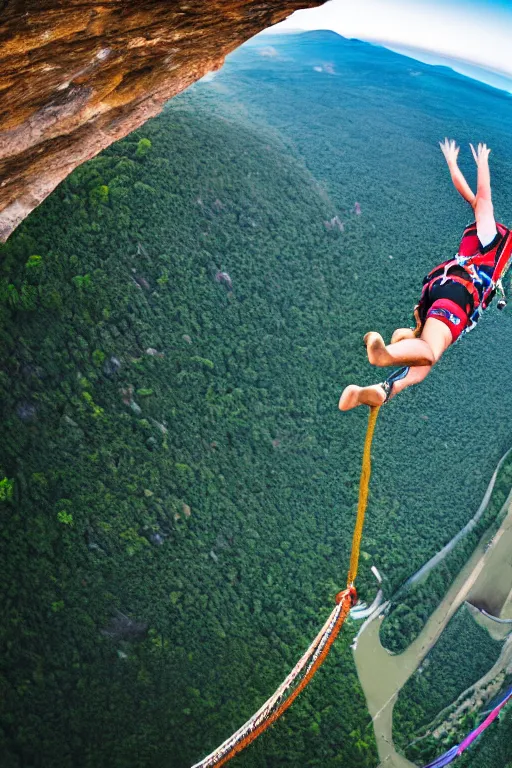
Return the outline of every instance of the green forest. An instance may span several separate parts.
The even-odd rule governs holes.
[[[506,512],[506,504],[512,485],[512,457],[508,455],[499,471],[489,503],[478,523],[473,530],[457,543],[453,550],[423,579],[410,587],[399,588],[390,600],[390,611],[382,626],[381,635],[384,645],[394,653],[402,653],[418,635],[425,623],[437,606],[447,587],[454,579],[482,537],[489,541],[503,519]]]
[[[280,683],[322,625],[346,579],[367,412],[339,413],[336,403],[345,384],[380,380],[365,358],[362,336],[372,328],[389,336],[395,326],[407,325],[425,272],[455,250],[470,213],[451,187],[437,141],[448,134],[461,142],[485,140],[492,148],[496,216],[504,221],[511,204],[512,141],[504,117],[512,108],[496,91],[414,62],[385,51],[322,32],[272,43],[278,55],[262,56],[255,44],[239,49],[220,72],[171,101],[161,116],[75,171],[19,228],[0,250],[0,304],[2,443],[0,451],[0,549],[3,565],[2,623],[0,627],[0,752],[3,768],[185,768],[202,757],[240,725]],[[380,413],[373,450],[373,474],[358,586],[361,599],[372,601],[377,588],[370,566],[380,568],[387,598],[473,516],[499,458],[512,443],[509,340],[512,314],[491,309],[476,331],[448,354],[421,386],[396,399]],[[349,619],[322,670],[282,720],[235,761],[248,767],[374,768],[378,761],[371,722],[349,648],[359,625]],[[383,636],[389,649],[404,647],[415,636],[467,555],[468,543],[425,594],[419,589],[408,597],[406,619],[395,609],[384,623]],[[510,712],[466,765],[480,768],[510,759]],[[506,465],[484,524],[490,524],[509,491],[512,469]],[[434,677],[425,683],[443,707],[457,690]],[[457,109],[469,92],[475,104],[471,121]],[[416,709],[407,730],[432,714]],[[466,150],[461,164],[474,182]],[[333,73],[314,69],[330,61]],[[452,673],[462,680],[455,654]]]
[[[415,741],[414,737],[422,736],[439,713],[445,710],[458,696],[486,673],[499,657],[503,642],[491,639],[488,632],[477,624],[463,604],[449,623],[438,642],[400,692],[394,711],[393,722],[395,743],[405,751],[407,757],[419,765],[425,764],[434,758],[439,751],[438,739],[432,737]],[[447,749],[456,744],[479,723],[478,713],[469,712],[459,720],[458,739],[452,734],[450,740],[442,740],[443,748]]]
[[[468,752],[460,757],[459,764],[460,768],[491,768],[491,766],[504,766],[504,768],[511,768],[512,763],[510,751],[510,747],[512,732],[512,712],[509,706],[502,714],[499,719],[492,724],[487,731],[484,739],[478,740]]]

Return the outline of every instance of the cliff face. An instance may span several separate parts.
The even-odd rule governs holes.
[[[283,19],[296,9],[320,5],[322,0],[136,0],[66,0],[9,0],[1,4],[0,38],[0,240],[4,241],[22,220],[76,167],[160,112],[165,102],[210,71],[220,68],[226,55],[256,33]]]

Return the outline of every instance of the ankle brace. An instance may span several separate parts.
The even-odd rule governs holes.
[[[409,372],[410,368],[408,367],[403,367],[391,373],[385,381],[380,383],[380,385],[384,391],[386,395],[384,402],[385,405],[389,400],[391,396],[394,384],[398,381],[406,377]]]

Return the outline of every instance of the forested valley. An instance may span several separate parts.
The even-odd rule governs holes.
[[[401,691],[394,709],[394,741],[416,765],[424,765],[434,759],[440,750],[440,742],[447,748],[460,742],[468,732],[480,723],[479,711],[465,711],[456,719],[457,727],[448,730],[442,726],[447,717],[447,711],[458,696],[489,671],[499,656],[503,643],[490,637],[486,629],[479,627],[464,604],[455,615],[432,650]],[[503,689],[508,688],[512,682],[512,675],[503,676]],[[425,736],[427,730],[434,734]]]
[[[276,687],[320,628],[346,578],[367,412],[339,413],[338,396],[345,385],[382,379],[366,360],[362,336],[373,328],[388,336],[395,327],[408,324],[425,272],[455,251],[470,212],[452,189],[437,141],[447,135],[464,144],[460,165],[474,183],[467,141],[485,140],[491,146],[496,217],[510,225],[512,145],[507,118],[512,106],[499,92],[389,52],[325,32],[245,45],[217,72],[172,101],[161,116],[75,171],[0,248],[0,299],[2,438],[0,461],[0,546],[3,568],[0,680],[0,750],[3,768],[189,766],[237,728]],[[374,468],[358,585],[360,598],[371,602],[377,588],[370,566],[380,569],[387,598],[473,516],[498,459],[512,443],[512,358],[509,354],[512,314],[492,309],[473,333],[450,351],[425,382],[381,410],[373,450]],[[239,766],[372,768],[378,764],[373,733],[349,647],[359,626],[349,619],[322,671],[283,719],[237,760]],[[445,590],[447,577],[434,572],[427,596],[418,589],[385,620],[382,634],[388,648],[399,651],[416,636]],[[465,765],[482,768],[510,759],[510,713]],[[507,464],[485,523],[490,523],[510,490],[511,467]],[[439,677],[420,681],[446,705]],[[469,545],[454,553],[450,579],[466,559]],[[410,711],[409,730],[431,715],[420,708]],[[458,655],[444,673],[458,676]],[[410,697],[426,695],[413,680]],[[471,119],[463,105],[472,98]]]

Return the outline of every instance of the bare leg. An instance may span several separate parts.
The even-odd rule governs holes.
[[[434,318],[428,318],[424,326],[420,339],[408,339],[384,348],[397,347],[406,344],[413,344],[420,341],[427,345],[434,358],[434,363],[439,360],[452,341],[450,330],[440,321]],[[383,404],[385,399],[385,392],[379,383],[366,387],[360,387],[356,385],[349,385],[342,393],[339,403],[340,410],[346,411],[363,404],[374,406]],[[411,368],[406,377],[394,383],[390,398],[401,392],[408,387],[419,383],[424,380],[432,368],[432,364],[426,365],[417,365]]]
[[[373,365],[380,367],[389,367],[397,365],[408,365],[413,366],[432,365],[435,361],[433,353],[431,349],[427,343],[421,339],[404,339],[386,346],[384,341],[381,335],[375,332],[365,334],[364,341],[367,347],[368,360]]]
[[[415,385],[423,381],[431,371],[433,366],[418,366],[410,368],[408,375],[400,380],[396,381],[390,394],[389,399],[391,399],[408,387]]]
[[[398,365],[418,366],[433,365],[441,356],[453,340],[450,331],[445,324],[434,318],[428,318],[422,331],[420,338],[406,338],[386,346],[381,335],[375,332],[368,333],[364,338],[367,348],[368,358],[370,363],[379,367],[388,367]]]
[[[386,396],[384,390],[379,383],[365,387],[360,387],[356,385],[349,385],[343,392],[340,398],[339,405],[339,409],[343,411],[349,410],[360,405],[379,406],[383,404]],[[395,383],[389,397],[388,401],[407,388],[423,381],[432,369],[432,365],[422,366],[411,367],[407,376]]]

